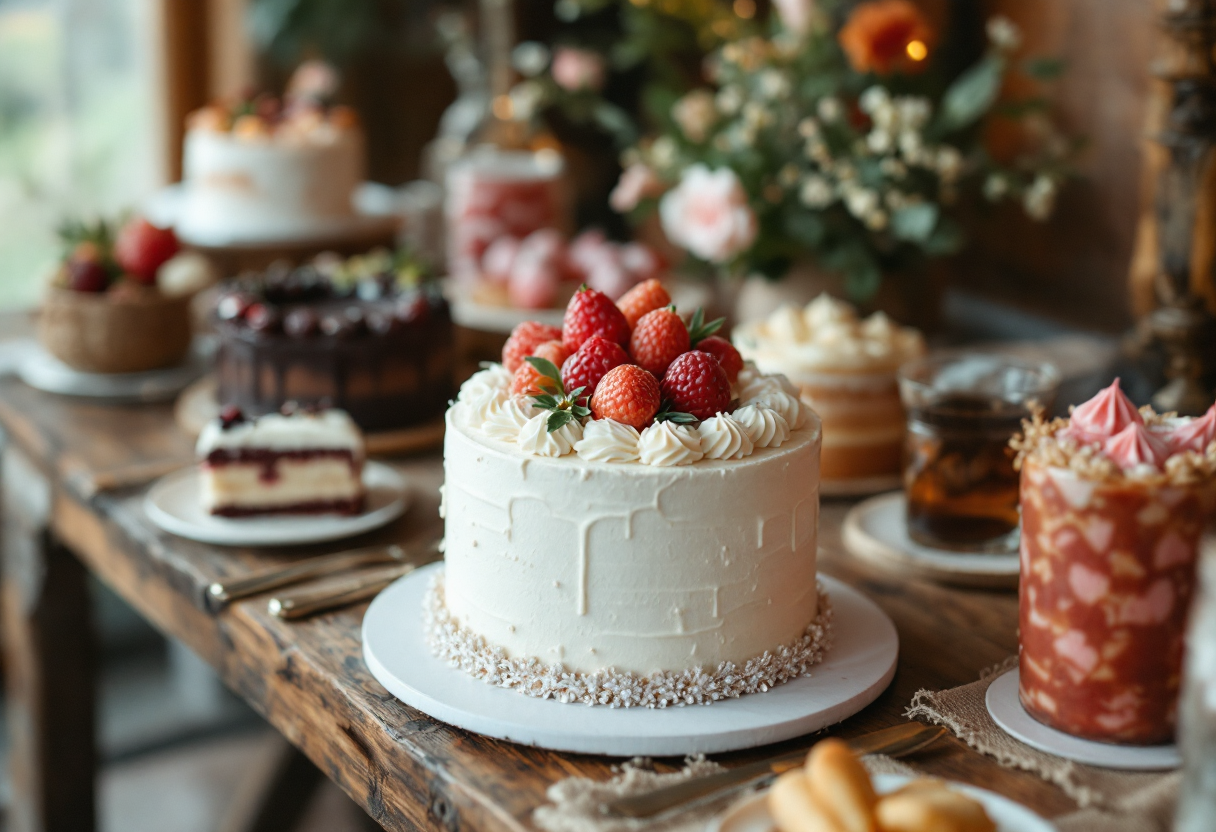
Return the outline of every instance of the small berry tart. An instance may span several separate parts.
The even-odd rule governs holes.
[[[820,422],[783,377],[762,375],[716,333],[722,322],[680,315],[657,282],[647,282],[616,302],[586,285],[571,297],[561,329],[525,322],[510,335],[501,360],[468,378],[448,414],[445,441],[445,574],[426,601],[429,638],[435,653],[483,679],[530,695],[620,707],[705,703],[759,691],[809,672],[828,646],[830,608],[816,581]]]
[[[367,497],[362,475],[365,456],[362,434],[348,415],[340,410],[292,410],[248,420],[238,407],[229,406],[201,432],[196,449],[202,473],[202,499],[207,513],[227,517],[246,517],[289,514],[327,514],[356,515],[362,512]]]
[[[191,341],[190,303],[193,296],[213,280],[208,263],[195,254],[181,254],[174,231],[156,227],[143,218],[134,218],[114,233],[114,226],[105,221],[66,224],[60,231],[66,252],[44,299],[39,321],[39,338],[47,351],[76,371],[107,374],[142,372],[174,366],[184,360]]]

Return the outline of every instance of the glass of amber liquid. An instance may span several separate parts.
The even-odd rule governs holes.
[[[1009,553],[1017,551],[1019,516],[1019,477],[1013,466],[1014,454],[1008,443],[1036,404],[1050,409],[1060,382],[1054,366],[995,355],[959,353],[922,359],[904,366],[899,373],[901,397],[908,415],[904,462],[908,535],[916,542],[938,549],[972,552]]]

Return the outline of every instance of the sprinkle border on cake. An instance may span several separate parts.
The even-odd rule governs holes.
[[[567,671],[561,663],[547,664],[538,658],[509,658],[502,648],[493,646],[487,639],[460,625],[446,608],[442,572],[433,577],[423,602],[424,633],[430,650],[440,660],[494,686],[514,689],[520,694],[567,703],[621,707],[665,708],[670,706],[703,705],[768,690],[793,679],[808,676],[833,645],[832,602],[822,583],[817,581],[818,613],[799,638],[740,665],[725,661],[712,672],[697,668],[640,675],[609,668],[591,673]]]

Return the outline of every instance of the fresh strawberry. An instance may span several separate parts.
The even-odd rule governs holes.
[[[714,356],[725,371],[730,382],[734,384],[744,364],[743,358],[737,349],[727,340],[719,336],[711,336],[701,340],[696,349]]]
[[[525,356],[533,355],[536,347],[547,341],[562,339],[562,332],[556,327],[546,325],[533,321],[528,321],[515,326],[503,347],[502,356],[502,364],[509,372],[515,372],[524,361]]]
[[[629,343],[630,329],[626,318],[609,297],[585,286],[575,293],[568,304],[563,321],[562,338],[568,348],[574,352],[589,338],[599,335],[624,347]]]
[[[561,379],[547,379],[529,363],[524,360],[515,371],[511,388],[512,395],[521,396],[536,396],[544,393],[543,386],[550,385],[555,381],[560,385]],[[570,354],[561,341],[552,340],[536,346],[528,355],[542,358],[552,363],[559,370]]]
[[[640,430],[646,427],[659,409],[660,401],[660,385],[651,373],[635,365],[626,364],[616,367],[603,376],[591,400],[591,411],[595,419],[608,419],[628,425]]]
[[[678,357],[670,365],[661,385],[662,397],[672,410],[691,414],[698,420],[711,419],[716,413],[727,411],[731,401],[730,382],[726,372],[714,357],[708,353],[693,350]]]
[[[569,359],[562,367],[562,380],[566,390],[573,390],[580,387],[584,388],[583,398],[590,399],[604,375],[615,367],[630,363],[629,355],[618,344],[599,336],[594,336],[585,342]]]
[[[636,364],[661,378],[671,363],[690,348],[689,331],[673,306],[650,311],[638,321],[630,340],[630,352]]]
[[[114,258],[125,273],[138,282],[155,286],[157,273],[161,265],[178,253],[180,247],[177,238],[172,229],[160,228],[141,218],[136,218],[123,227],[116,238],[114,246]]]
[[[649,279],[638,284],[623,295],[617,303],[631,328],[636,327],[640,319],[649,312],[668,306],[672,302],[668,293],[657,279]]]

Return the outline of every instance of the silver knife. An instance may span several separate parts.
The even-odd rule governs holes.
[[[423,562],[404,564],[368,571],[339,581],[275,596],[269,599],[268,610],[271,614],[286,620],[296,620],[322,612],[361,602],[373,597],[399,578],[439,558],[432,558]]]

